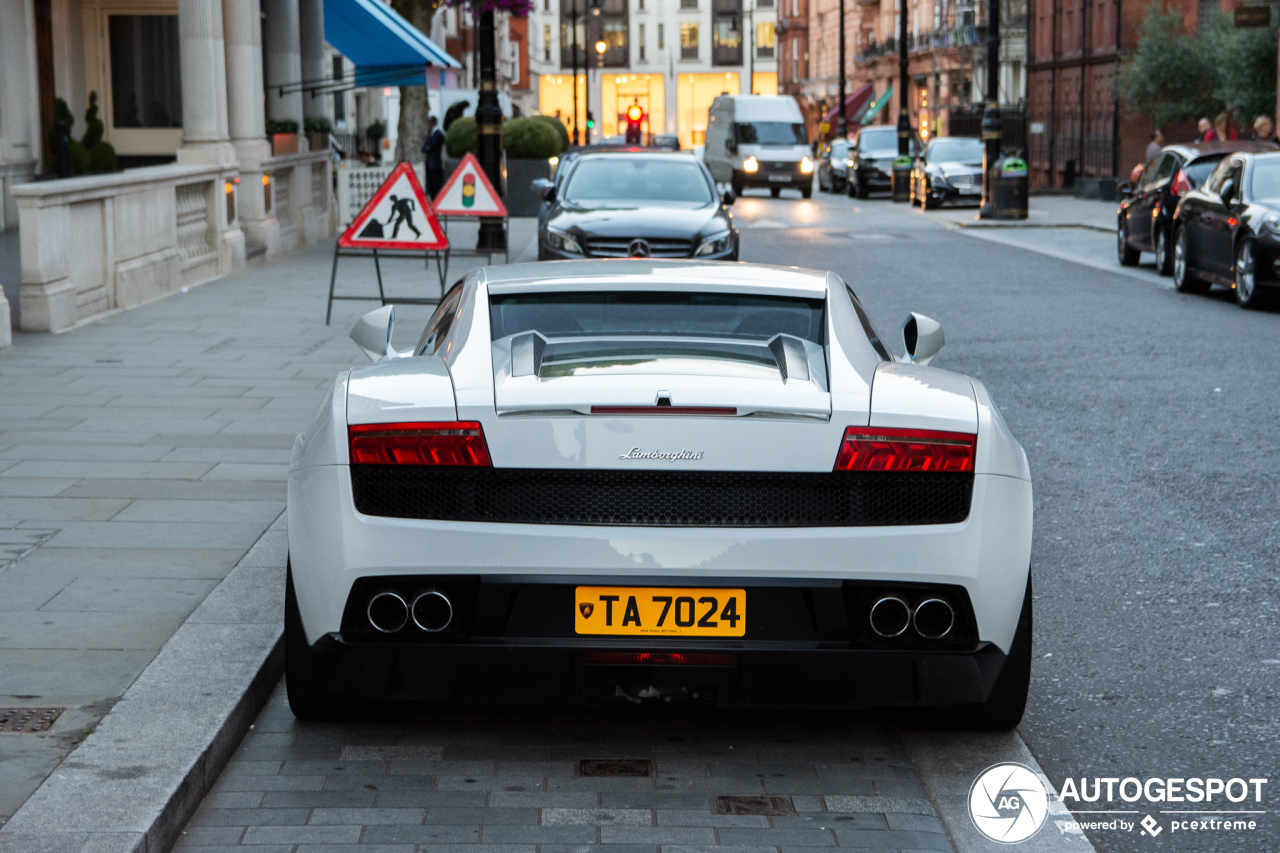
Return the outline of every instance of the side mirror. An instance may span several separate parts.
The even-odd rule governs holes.
[[[905,321],[903,327],[903,338],[908,361],[926,367],[945,344],[945,337],[940,323],[926,316],[912,312]]]
[[[530,185],[532,189],[538,193],[541,197],[545,198],[546,190],[553,187],[554,183],[550,179],[544,178],[537,178],[532,180]]]
[[[394,324],[394,306],[388,305],[369,312],[357,320],[350,333],[350,337],[363,352],[374,362],[386,359],[403,357],[409,353],[397,353],[392,347],[391,343]]]
[[[722,203],[725,207],[729,207],[733,205],[736,199],[732,189],[726,189],[722,197]]]
[[[1132,195],[1134,187],[1133,183],[1129,181],[1121,182],[1117,187],[1117,192],[1121,198],[1127,198]]]
[[[1228,179],[1222,186],[1219,193],[1221,199],[1225,202],[1230,202],[1235,199],[1237,192],[1237,187],[1234,180]]]
[[[727,138],[725,141],[725,148],[728,153],[732,154],[736,154],[739,149],[735,140],[731,138]]]

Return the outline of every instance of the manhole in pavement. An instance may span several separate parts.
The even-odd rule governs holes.
[[[579,761],[579,771],[581,777],[648,777],[653,775],[652,761],[643,759],[588,759]]]
[[[6,708],[0,707],[0,733],[11,734],[37,733],[47,731],[64,710],[60,708]]]
[[[714,813],[723,815],[795,816],[796,812],[791,796],[718,796],[715,798]]]

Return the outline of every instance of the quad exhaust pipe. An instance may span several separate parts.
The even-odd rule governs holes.
[[[869,610],[869,622],[874,633],[883,638],[894,638],[902,635],[910,628],[914,628],[917,634],[923,638],[933,640],[942,638],[949,634],[955,623],[954,609],[946,600],[934,597],[924,599],[912,608],[905,599],[895,595],[887,595],[874,602]]]
[[[445,593],[435,590],[429,590],[416,595],[411,605],[398,593],[390,591],[378,592],[369,599],[366,613],[369,624],[380,633],[394,634],[406,627],[411,619],[418,628],[429,633],[437,633],[446,629],[451,623],[454,615],[451,601]]]

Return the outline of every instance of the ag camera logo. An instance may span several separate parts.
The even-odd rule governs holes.
[[[1043,826],[1048,814],[1048,793],[1040,777],[1026,766],[1015,763],[1002,763],[990,767],[977,777],[970,790],[968,804],[971,818],[976,828],[987,838],[998,843],[1011,844],[1024,841],[1035,835]]]

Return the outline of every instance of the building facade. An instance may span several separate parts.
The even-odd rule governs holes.
[[[780,93],[801,96],[805,95],[804,86],[809,77],[809,10],[810,0],[777,0],[777,50],[778,88]]]
[[[537,92],[538,112],[559,117],[573,133],[575,114],[580,141],[594,141],[624,134],[628,107],[639,104],[645,115],[645,133],[677,135],[683,148],[703,145],[710,102],[721,93],[778,93],[776,9],[773,0],[537,0],[528,18],[530,57],[530,87]],[[575,33],[578,67],[576,112],[574,102]],[[588,129],[588,115],[595,126]]]
[[[333,67],[333,55],[325,49],[323,0],[0,0],[0,176],[4,227],[19,226],[21,252],[20,319],[23,330],[60,330],[103,311],[131,306],[239,268],[249,255],[271,255],[332,235],[330,156],[328,149],[309,153],[305,138],[274,151],[265,134],[265,119],[334,118],[334,97],[307,91],[304,82],[325,80]],[[56,99],[64,100],[75,119],[70,135],[78,139],[86,132],[85,112],[96,95],[105,138],[115,149],[121,171],[50,181],[31,180],[57,168],[50,136]]]

